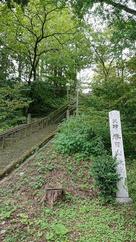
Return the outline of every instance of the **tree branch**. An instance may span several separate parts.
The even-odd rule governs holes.
[[[93,44],[92,46],[99,60],[103,67],[104,73],[106,76],[107,74],[107,69],[103,60],[103,59],[99,53],[97,49]]]
[[[32,30],[27,26],[22,24],[15,12],[11,10],[16,19],[20,25],[21,27],[25,29],[37,38],[37,37],[36,33],[32,32],[34,31]],[[30,20],[30,19],[29,18],[29,20]]]
[[[58,51],[60,50],[57,48],[49,48],[51,49],[41,51],[39,54],[36,55],[39,57],[43,54],[45,53],[45,54],[51,51],[55,51],[53,52]]]
[[[112,6],[118,9],[123,10],[128,13],[133,14],[131,15],[136,15],[136,10],[128,7],[127,5],[122,4],[118,2],[118,3],[112,0],[100,0],[98,1],[102,3],[102,2],[106,2],[105,3]]]

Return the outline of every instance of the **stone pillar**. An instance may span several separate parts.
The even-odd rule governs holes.
[[[115,110],[110,112],[109,113],[110,131],[111,137],[112,155],[113,158],[116,158],[117,162],[117,171],[119,175],[120,179],[120,180],[117,185],[118,190],[116,196],[116,198],[117,202],[122,203],[127,203],[132,201],[129,197],[127,185],[126,181],[127,179],[126,169],[124,152],[122,134],[120,116],[120,112]]]

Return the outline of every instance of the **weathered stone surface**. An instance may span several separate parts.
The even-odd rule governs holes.
[[[115,110],[110,112],[109,111],[109,116],[110,128],[111,138],[112,154],[113,158],[116,158],[117,162],[117,171],[120,177],[120,180],[117,185],[118,189],[116,196],[117,198],[117,202],[123,203],[130,202],[131,200],[129,197],[127,185],[126,181],[127,179],[126,168],[125,164],[125,160],[123,144],[122,134],[120,116],[120,112]]]

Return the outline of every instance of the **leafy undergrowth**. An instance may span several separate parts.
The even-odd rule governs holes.
[[[136,241],[136,221],[135,216],[136,214],[132,205],[116,206],[109,205],[105,206],[102,206],[98,199],[97,194],[94,190],[93,180],[90,176],[91,161],[75,161],[74,158],[59,155],[52,151],[52,143],[39,152],[20,167],[9,176],[0,182],[0,194],[1,198],[0,203],[0,241],[3,242],[46,242],[50,241],[61,242],[72,242],[76,241],[83,242],[96,242],[102,241],[106,242],[113,241],[117,242],[120,241]],[[65,200],[59,202],[52,208],[47,207],[43,199],[45,194],[45,189],[49,187],[56,188],[63,187],[66,192]]]
[[[136,210],[136,159],[130,159],[127,161],[128,165],[128,175],[127,173],[128,177],[128,183],[129,193],[133,201],[133,204]]]

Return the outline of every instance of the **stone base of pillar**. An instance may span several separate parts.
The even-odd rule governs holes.
[[[118,197],[117,199],[116,197],[116,202],[121,204],[124,203],[132,203],[132,199],[128,197]]]

